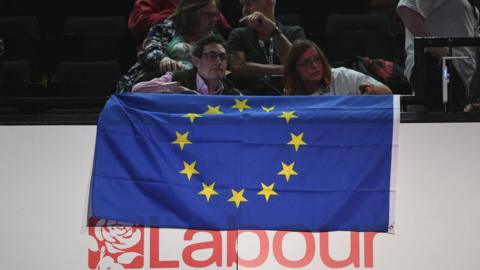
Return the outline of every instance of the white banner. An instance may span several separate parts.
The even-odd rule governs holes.
[[[260,231],[220,232],[131,227],[100,220],[90,220],[96,227],[87,227],[88,196],[96,130],[96,126],[0,126],[0,177],[3,186],[0,190],[0,207],[2,216],[0,250],[0,269],[7,269],[313,269],[399,269],[477,269],[480,217],[479,204],[480,178],[476,172],[480,150],[480,123],[463,123],[459,124],[400,124],[398,191],[395,235],[347,232],[313,233]]]

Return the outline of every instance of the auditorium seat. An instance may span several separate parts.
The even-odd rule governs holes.
[[[298,14],[290,13],[288,14],[282,14],[276,15],[276,19],[285,25],[297,26],[301,26],[302,25],[300,16]]]
[[[123,71],[127,70],[133,63],[135,59],[135,46],[129,35],[125,18],[117,16],[111,17],[68,17],[65,21],[63,33],[61,39],[59,51],[60,55],[58,58],[61,61],[109,61],[114,60],[120,63]]]
[[[380,59],[393,60],[394,56],[394,38],[389,29],[389,25],[388,18],[384,15],[380,14],[358,15],[332,14],[327,19],[325,31],[326,39],[326,51],[327,55],[331,61],[342,61],[347,59],[354,55],[367,57],[375,59]]]
[[[365,31],[360,31],[356,32],[342,32],[330,34],[327,35],[327,43],[326,52],[330,60],[335,61],[339,61],[348,59],[352,56],[362,56],[374,59],[384,59],[392,61],[394,57],[394,40],[393,35],[387,32]]]
[[[369,0],[344,0],[326,1],[298,0],[293,1],[277,1],[276,8],[277,14],[283,14],[294,13],[299,15],[306,34],[308,35],[314,33],[316,34],[324,32],[325,25],[328,15],[336,13],[341,14],[365,14],[369,12]]]
[[[27,61],[23,60],[16,61],[2,61],[0,64],[0,97],[22,97],[31,96],[31,69],[30,65]]]
[[[28,61],[31,65],[31,76],[34,81],[40,81],[41,73],[41,34],[39,24],[37,18],[33,16],[19,16],[17,17],[0,17],[0,36],[4,40],[5,48],[5,53],[2,57],[2,60],[7,61],[12,61],[23,60]]]
[[[57,64],[55,75],[52,81],[51,86],[54,95],[61,97],[105,97],[115,93],[116,84],[121,74],[119,63],[115,61],[103,61],[101,62],[61,62]]]
[[[358,15],[346,14],[330,14],[327,18],[325,29],[325,33],[330,33],[352,31],[380,31],[389,32],[389,24],[388,17],[383,14],[362,14]]]
[[[114,16],[110,17],[67,17],[65,21],[64,28],[64,34],[76,34],[84,36],[93,35],[126,35],[127,31],[127,27],[126,22],[124,18],[120,16]]]
[[[33,16],[12,16],[10,17],[0,17],[0,35],[15,36],[40,36],[40,31],[39,24],[37,18]]]
[[[18,114],[21,112],[16,108],[0,108],[0,115],[9,115]]]

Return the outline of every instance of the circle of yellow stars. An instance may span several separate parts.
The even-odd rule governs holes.
[[[212,106],[207,104],[207,109],[203,114],[191,113],[184,114],[182,117],[187,118],[191,124],[194,124],[196,120],[203,117],[203,115],[214,115],[223,114],[222,110],[220,105]],[[290,181],[292,176],[297,176],[298,172],[295,169],[295,162],[287,163],[281,161],[281,170],[276,174],[280,176],[284,176],[287,183]],[[179,173],[185,175],[188,181],[191,181],[193,175],[200,175],[200,172],[196,169],[197,161],[187,162],[183,160],[183,168]],[[272,196],[278,196],[279,194],[274,190],[275,184],[274,182],[268,185],[261,181],[260,191],[256,194],[264,197],[267,204]],[[205,197],[206,201],[210,202],[212,196],[216,196],[220,194],[215,190],[216,181],[209,183],[202,182],[202,190],[198,194]],[[179,146],[180,151],[183,151],[187,145],[193,144],[188,137],[190,133],[175,131],[176,139],[171,143]],[[232,196],[227,201],[235,204],[236,208],[240,207],[241,203],[248,202],[247,198],[245,196],[245,189],[235,190],[236,189],[231,189]],[[290,133],[291,140],[285,144],[293,146],[294,151],[298,152],[301,146],[307,145],[303,138],[304,132],[298,134]],[[231,108],[236,109],[240,112],[244,112],[245,110],[252,109],[247,103],[249,99],[235,99],[235,104]],[[287,125],[294,119],[298,118],[294,111],[281,111],[278,117],[284,119]],[[265,113],[270,113],[275,110],[275,106],[268,107],[260,106]]]

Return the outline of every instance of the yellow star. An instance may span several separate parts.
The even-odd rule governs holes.
[[[196,118],[198,118],[202,117],[201,115],[194,113],[190,113],[183,115],[183,117],[189,118],[191,122],[192,124]]]
[[[242,112],[246,109],[250,109],[251,107],[246,104],[248,100],[249,99],[241,100],[235,99],[235,105],[230,108],[235,108],[239,110],[241,112]]]
[[[185,145],[186,144],[192,144],[192,142],[188,140],[188,138],[189,132],[185,132],[184,134],[180,134],[180,133],[176,131],[176,136],[177,136],[176,140],[171,143],[174,144],[178,144],[182,152]]]
[[[261,183],[262,189],[261,191],[256,194],[260,195],[264,195],[267,203],[270,197],[270,196],[274,195],[278,195],[278,193],[277,193],[273,190],[274,186],[275,183],[270,184],[272,185],[267,186],[263,183]]]
[[[194,163],[189,164],[185,162],[183,162],[184,168],[182,171],[179,172],[182,174],[186,174],[189,181],[190,181],[193,174],[199,174],[199,172],[195,169],[196,163],[196,161],[192,162]]]
[[[241,202],[247,202],[248,200],[243,196],[244,190],[245,189],[243,189],[238,192],[232,189],[232,197],[227,201],[232,202],[234,202],[235,203],[237,208],[239,208]]]
[[[272,111],[275,107],[276,106],[268,107],[270,108],[262,106],[262,108],[265,112],[269,112]]]
[[[280,162],[282,163],[282,170],[277,174],[280,175],[284,175],[286,177],[286,181],[288,182],[291,175],[298,175],[298,174],[293,168],[295,164],[295,162],[293,162],[289,165],[286,165],[284,162]]]
[[[204,195],[206,198],[207,202],[209,201],[211,196],[214,195],[218,195],[218,194],[214,189],[215,183],[214,181],[211,185],[207,185],[204,183],[202,183],[203,189],[197,194]]]
[[[288,122],[289,124],[290,119],[294,118],[298,118],[299,117],[294,114],[296,112],[292,111],[288,112],[282,111],[282,115],[279,116],[279,118],[285,118],[287,124]]]
[[[224,113],[220,111],[220,106],[217,106],[213,107],[209,105],[206,106],[208,106],[208,110],[203,114],[222,114]]]
[[[293,145],[295,149],[295,151],[298,151],[300,145],[308,145],[303,141],[303,137],[304,133],[302,132],[301,134],[297,135],[290,133],[292,139],[286,144]]]

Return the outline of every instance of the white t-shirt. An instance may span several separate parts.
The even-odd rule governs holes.
[[[385,85],[371,77],[362,73],[349,69],[342,67],[338,68],[332,68],[331,71],[332,77],[332,81],[329,87],[324,91],[317,91],[312,95],[332,95],[336,96],[343,95],[355,95],[360,94],[358,87],[363,84],[369,84],[377,86],[385,86]]]
[[[400,0],[397,7],[404,6],[413,10],[420,14],[424,19],[427,30],[434,36],[439,37],[478,37],[477,27],[479,21],[475,19],[473,8],[467,0]],[[466,60],[453,60],[453,63],[463,80],[467,89],[471,79],[475,70],[476,57],[478,48],[468,47],[455,47],[453,50],[453,56],[466,56],[470,58]],[[410,78],[414,64],[414,46],[413,35],[406,27],[405,48],[407,55],[405,65],[407,78]]]

